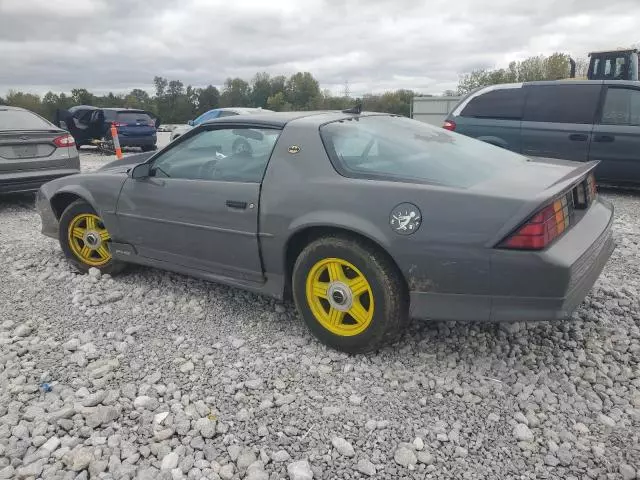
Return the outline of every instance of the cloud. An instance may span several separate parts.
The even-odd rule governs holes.
[[[250,0],[184,0],[180,2],[173,0],[0,0],[0,49],[4,61],[0,74],[0,95],[10,88],[40,92],[84,87],[98,93],[151,87],[154,74],[197,86],[222,84],[227,77],[251,78],[257,71],[288,75],[299,70],[310,71],[326,89],[341,90],[347,80],[354,94],[406,87],[426,93],[437,93],[456,86],[459,75],[474,68],[506,66],[510,60],[560,51],[583,57],[588,51],[626,46],[638,42],[636,0],[580,0],[517,2],[510,0],[421,0]]]

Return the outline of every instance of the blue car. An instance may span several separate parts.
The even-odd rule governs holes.
[[[244,115],[257,114],[265,112],[272,112],[270,110],[259,108],[246,108],[242,107],[234,108],[218,108],[210,110],[202,114],[194,120],[189,120],[187,125],[181,126],[174,129],[171,134],[170,138],[171,142],[194,127],[211,120],[227,116]]]

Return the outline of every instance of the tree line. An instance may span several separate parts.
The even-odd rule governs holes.
[[[498,84],[547,80],[557,80],[569,78],[571,68],[569,55],[562,53],[555,53],[549,56],[533,56],[521,61],[511,61],[507,68],[489,69],[478,69],[460,76],[457,91],[447,91],[444,95],[463,95],[479,87]],[[586,59],[576,59],[576,77],[585,77],[587,72],[588,64]]]
[[[96,95],[84,88],[71,89],[70,94],[49,92],[42,96],[31,93],[13,90],[9,91],[5,98],[0,97],[0,103],[26,108],[52,120],[57,109],[67,109],[75,105],[91,105],[99,107],[118,107],[143,109],[152,113],[164,123],[183,123],[213,108],[226,107],[260,107],[276,111],[331,109],[335,110],[349,108],[355,104],[355,99],[347,96],[335,96],[328,90],[321,90],[319,83],[310,72],[299,72],[287,77],[283,75],[272,76],[267,73],[258,73],[249,81],[239,78],[228,78],[220,89],[212,85],[201,88],[186,85],[181,81],[155,76],[153,80],[154,90],[153,95],[142,89],[134,89],[127,93]],[[445,96],[463,95],[479,87],[496,84],[568,78],[570,74],[569,56],[562,53],[555,53],[549,56],[534,56],[521,61],[513,61],[505,68],[473,70],[460,76],[457,89],[444,91]],[[407,89],[400,89],[380,94],[367,94],[360,98],[366,110],[410,116],[412,99],[419,94]],[[577,59],[576,64],[576,77],[585,76],[588,64],[586,59]]]
[[[154,91],[152,95],[141,89],[133,89],[128,93],[96,95],[84,88],[71,89],[71,94],[48,92],[43,96],[11,89],[3,100],[0,96],[0,104],[19,106],[35,112],[50,120],[54,118],[57,109],[68,109],[75,105],[89,105],[105,108],[111,107],[144,109],[154,114],[164,123],[183,123],[211,109],[222,107],[259,107],[277,111],[329,109],[333,110],[353,107],[355,99],[345,96],[335,96],[328,90],[321,90],[319,82],[308,72],[299,72],[287,77],[282,75],[272,76],[266,73],[258,73],[249,81],[238,78],[228,78],[221,89],[211,85],[201,88],[186,85],[181,81],[155,76],[153,80]],[[409,116],[414,91],[401,89],[377,95],[371,94],[360,97],[364,109]]]

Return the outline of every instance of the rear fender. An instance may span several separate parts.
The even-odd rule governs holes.
[[[494,237],[490,239],[486,245],[487,248],[493,248],[507,236],[530,218],[536,212],[578,182],[582,177],[586,177],[599,163],[599,161],[592,161],[582,164],[578,167],[546,189],[541,191],[533,200],[524,204],[516,213],[497,233]]]

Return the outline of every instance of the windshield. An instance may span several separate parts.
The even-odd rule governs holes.
[[[328,153],[337,170],[346,176],[438,184],[443,186],[466,188],[487,180],[512,168],[516,168],[528,160],[524,157],[486,143],[417,121],[402,117],[382,116],[366,116],[326,124],[319,130]]]
[[[54,126],[42,118],[28,111],[20,110],[4,109],[0,106],[0,130],[51,130],[56,128]]]

